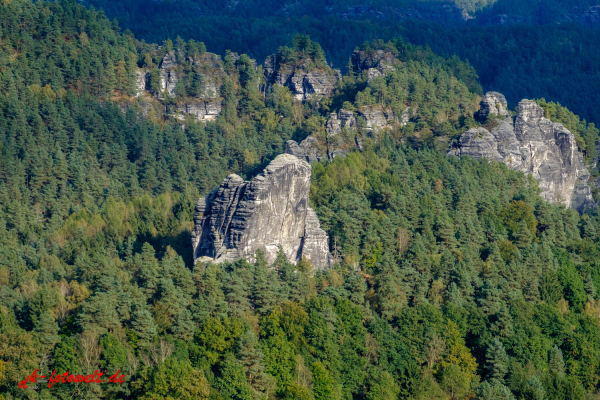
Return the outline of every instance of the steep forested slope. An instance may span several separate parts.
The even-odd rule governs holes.
[[[436,138],[449,138],[474,123],[470,115],[480,93],[473,69],[457,59],[434,56],[429,50],[397,42],[388,45],[400,54],[401,69],[384,80],[375,80],[372,92],[365,74],[345,76],[331,101],[297,103],[287,89],[276,86],[264,97],[262,76],[247,56],[228,55],[223,61],[223,112],[215,121],[177,120],[167,111],[183,97],[195,95],[188,85],[174,98],[136,98],[136,68],[153,68],[171,49],[138,42],[101,14],[71,2],[35,2],[14,0],[0,4],[0,146],[0,393],[7,398],[351,399],[522,398],[583,399],[598,388],[599,315],[598,218],[547,204],[540,199],[534,181],[499,164],[447,158],[434,150]],[[254,264],[243,261],[220,266],[192,267],[190,235],[194,203],[232,171],[250,177],[283,149],[284,141],[323,131],[327,113],[347,103],[355,107],[411,105],[416,122],[366,143],[364,152],[313,166],[312,202],[331,239],[330,248],[340,265],[316,274],[309,263],[289,264],[282,256],[268,267],[259,253]],[[88,374],[100,368],[107,377],[121,370],[125,383],[36,383],[23,390],[18,384],[37,368],[39,375],[57,373]],[[546,104],[550,112],[579,128],[586,139],[589,128],[558,107]],[[292,59],[307,57],[304,38],[283,51]],[[442,93],[444,102],[430,97]]]
[[[308,34],[322,45],[329,61],[339,68],[346,68],[349,55],[358,44],[375,39],[388,40],[399,37],[418,45],[429,46],[438,54],[456,55],[469,61],[477,70],[485,90],[496,90],[505,94],[512,109],[523,98],[548,98],[561,103],[588,121],[600,122],[600,106],[587,100],[598,91],[600,67],[596,45],[600,41],[599,16],[593,13],[586,17],[585,12],[596,3],[590,0],[499,1],[477,14],[475,19],[464,21],[460,15],[448,14],[444,2],[356,2],[343,7],[337,2],[299,2],[285,7],[277,2],[254,6],[254,2],[162,2],[93,0],[88,3],[105,10],[109,16],[134,32],[137,38],[157,43],[178,37],[205,42],[211,51],[223,54],[227,49],[248,54],[261,62],[282,44],[289,42],[296,33]],[[470,10],[492,2],[458,1],[460,7]],[[354,17],[344,8],[353,7],[359,3],[366,7],[364,13]],[[509,22],[499,26],[495,18],[503,14]],[[437,12],[420,9],[433,6]],[[405,10],[396,16],[395,8]],[[381,10],[380,15],[369,10]],[[414,10],[422,12],[415,17]]]

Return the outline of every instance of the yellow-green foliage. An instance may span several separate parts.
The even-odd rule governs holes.
[[[537,222],[534,215],[532,207],[523,201],[513,201],[501,214],[502,221],[510,232],[513,234],[519,231],[520,227],[519,224],[521,221],[525,221],[530,232],[531,232],[532,238],[535,238],[536,232]]]
[[[129,223],[129,218],[132,210],[122,201],[117,201],[111,197],[105,203],[102,210],[102,217],[107,225],[107,229],[112,230],[122,238],[128,234],[132,233],[132,229]]]
[[[178,203],[189,201],[182,195],[177,193],[171,194],[166,193],[155,198],[147,194],[141,196],[128,203],[112,198],[108,198],[103,205],[99,214],[93,214],[84,209],[70,216],[61,227],[52,235],[51,240],[55,242],[62,247],[65,243],[74,238],[81,232],[85,238],[91,238],[102,232],[111,233],[122,239],[133,234],[149,235],[150,237],[175,235],[185,230],[192,230],[193,224],[190,217],[180,220],[174,217],[173,209]],[[55,268],[55,262],[45,256],[50,268]],[[179,205],[182,209],[191,205]]]
[[[380,174],[386,171],[389,167],[389,161],[385,159],[378,157],[372,152],[369,151],[365,152],[354,152],[350,154],[345,158],[335,158],[333,162],[326,168],[323,164],[315,164],[313,168],[313,178],[315,182],[319,181],[319,185],[311,185],[311,200],[315,201],[328,198],[333,192],[341,187],[352,187],[362,191],[368,191],[369,187],[369,180],[366,178],[374,174]]]
[[[52,236],[52,240],[56,242],[61,246],[66,242],[72,239],[81,231],[87,238],[94,236],[104,228],[106,224],[100,215],[88,213],[84,208],[78,212],[73,214],[68,218],[63,226]]]

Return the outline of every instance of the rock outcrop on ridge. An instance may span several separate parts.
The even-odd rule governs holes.
[[[311,67],[312,62],[310,59],[306,59],[301,63],[297,65],[280,63],[280,55],[275,54],[266,58],[264,65],[264,71],[266,82],[266,91],[269,92],[275,83],[289,88],[295,100],[302,101],[322,98],[324,96],[331,96],[337,83],[342,78],[341,71],[335,70]]]
[[[503,96],[496,93],[488,93],[482,101],[480,110],[476,115],[479,119],[490,116],[498,119],[491,130],[482,127],[470,129],[461,135],[457,143],[453,145],[447,154],[457,156],[469,156],[477,159],[486,158],[507,164],[511,168],[531,175],[538,181],[542,197],[553,203],[562,203],[581,212],[595,205],[588,182],[590,175],[584,163],[582,154],[578,149],[574,135],[561,124],[555,123],[544,117],[544,110],[535,101],[523,100],[519,103],[516,117],[508,116],[506,101]]]
[[[490,115],[494,115],[507,117],[509,113],[507,109],[507,102],[505,96],[500,93],[496,92],[487,92],[482,100],[480,104],[480,110],[475,113],[475,118],[480,121],[485,121]]]
[[[336,157],[343,157],[354,149],[362,149],[363,140],[368,137],[376,138],[378,132],[386,129],[390,129],[395,125],[404,126],[409,120],[409,107],[404,111],[398,119],[391,110],[386,110],[377,105],[373,107],[360,107],[356,112],[343,109],[330,114],[325,126],[326,130],[326,141],[319,140],[314,135],[310,135],[299,144],[291,139],[286,144],[285,152],[294,155],[311,163],[323,160],[330,160]],[[363,121],[362,129],[359,129],[359,118]]]
[[[358,74],[362,73],[364,71],[368,71],[368,79],[369,83],[373,79],[379,76],[385,75],[389,72],[395,70],[394,65],[397,61],[396,56],[389,51],[382,50],[370,51],[355,50],[352,55],[351,60],[354,72]]]
[[[181,51],[172,50],[164,56],[159,66],[159,90],[151,89],[151,75],[148,70],[140,68],[136,71],[136,77],[137,97],[150,96],[158,100],[164,100],[168,98],[178,98],[173,117],[183,120],[186,114],[194,115],[198,121],[206,121],[215,120],[220,113],[222,108],[221,104],[220,89],[225,74],[222,61],[220,56],[207,52],[186,57]],[[200,82],[200,86],[193,95],[177,93],[179,83],[181,91],[184,77],[190,79],[195,78]]]
[[[317,268],[322,269],[330,266],[331,258],[328,249],[328,237],[326,232],[321,229],[316,214],[309,206],[309,198],[311,167],[307,162],[289,154],[283,154],[276,157],[265,169],[262,173],[249,182],[234,174],[229,175],[220,186],[198,201],[194,218],[195,227],[192,236],[194,260],[204,262],[211,261],[217,263],[245,258],[251,260],[258,249],[264,251],[267,262],[274,262],[281,247],[289,261],[296,262],[305,256]]]

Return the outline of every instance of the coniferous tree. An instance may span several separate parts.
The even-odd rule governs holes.
[[[146,310],[138,310],[133,313],[132,322],[131,322],[133,329],[140,339],[147,341],[151,340],[157,333],[156,326],[154,321],[150,312]]]
[[[497,383],[502,384],[504,383],[504,379],[508,371],[508,362],[509,360],[502,342],[498,338],[494,338],[488,347],[486,354],[486,368],[493,384]]]
[[[263,393],[267,393],[269,389],[273,386],[273,379],[264,372],[265,368],[263,361],[264,359],[264,355],[259,347],[258,339],[252,331],[248,330],[240,339],[239,345],[236,354],[237,359],[243,367],[249,384],[256,392]]]
[[[45,345],[50,347],[61,341],[58,335],[58,326],[53,317],[47,312],[43,312],[40,316],[38,320],[36,321],[34,330],[37,332],[41,342]]]
[[[565,370],[565,365],[562,352],[556,345],[550,350],[549,363],[550,371],[555,375],[559,377],[564,376]]]
[[[193,320],[191,312],[187,309],[184,309],[179,316],[173,329],[173,332],[176,337],[182,340],[187,341],[193,336],[196,326]]]
[[[242,366],[230,352],[225,358],[223,362],[219,366],[219,375],[215,381],[215,386],[220,392],[220,393],[228,398],[235,400],[254,400],[254,394],[252,388],[248,383]]]

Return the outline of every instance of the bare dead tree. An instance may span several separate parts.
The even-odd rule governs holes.
[[[80,335],[78,343],[81,356],[82,354],[82,364],[87,368],[85,369],[90,370],[97,365],[102,349],[98,341],[98,333],[94,330],[87,330]]]
[[[150,356],[155,365],[159,365],[159,364],[164,362],[173,352],[174,348],[173,344],[161,338],[159,343],[153,344],[149,347],[150,352]]]
[[[404,253],[407,249],[410,241],[410,237],[407,230],[405,228],[400,227],[398,230],[396,240],[396,244],[398,251],[398,255],[400,255]]]
[[[135,355],[130,351],[128,351],[127,356],[127,360],[129,368],[129,375],[134,375],[137,370],[139,365],[139,361]]]
[[[434,364],[441,360],[441,358],[445,350],[446,346],[444,340],[441,338],[434,332],[428,344],[427,360],[427,365],[429,370],[433,369]]]

